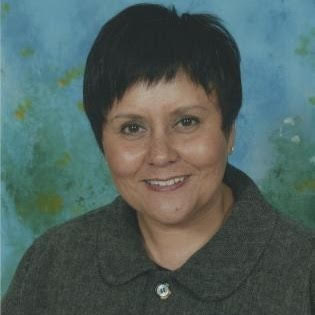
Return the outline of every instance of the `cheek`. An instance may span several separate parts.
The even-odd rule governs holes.
[[[112,174],[118,181],[120,177],[127,177],[136,173],[142,164],[143,158],[143,150],[139,149],[135,150],[132,146],[124,144],[123,142],[117,141],[103,141],[104,150],[107,162]]]
[[[182,146],[182,153],[183,157],[190,161],[193,164],[200,167],[221,163],[221,162],[225,163],[226,158],[227,154],[226,147],[226,141],[223,135],[217,135],[200,137]]]

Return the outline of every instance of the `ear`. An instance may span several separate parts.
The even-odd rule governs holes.
[[[228,136],[228,141],[227,141],[228,146],[228,150],[229,154],[232,154],[234,150],[235,143],[236,131],[236,126],[235,122],[234,122],[231,128],[230,132]]]

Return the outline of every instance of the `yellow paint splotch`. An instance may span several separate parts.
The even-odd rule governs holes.
[[[298,192],[313,191],[315,192],[315,179],[308,179],[303,181],[295,183],[295,188]]]
[[[315,96],[312,96],[308,98],[308,100],[310,104],[315,106]]]
[[[58,85],[61,87],[65,87],[69,86],[72,82],[74,80],[79,78],[83,76],[84,71],[83,67],[74,67],[76,68],[72,68],[66,71],[64,75],[58,80]]]
[[[68,152],[64,152],[60,158],[56,160],[56,164],[57,166],[62,168],[67,166],[71,161],[71,156]]]
[[[58,214],[62,210],[63,204],[64,202],[62,197],[58,194],[54,192],[41,192],[37,194],[35,201],[36,206],[40,212],[48,214]]]
[[[295,53],[299,55],[304,56],[308,54],[309,52],[310,38],[309,38],[306,36],[300,36],[299,46],[296,48]]]
[[[32,105],[32,101],[28,99],[23,100],[18,106],[17,110],[14,113],[16,119],[20,120],[24,120],[26,115],[26,114],[31,107]]]
[[[30,48],[31,47],[27,47],[20,50],[20,56],[25,58],[33,56],[35,52],[34,49]]]
[[[296,47],[295,52],[296,54],[305,57],[303,56],[311,55],[315,52],[314,51],[312,43],[314,42],[315,38],[315,28],[312,28],[308,34],[301,35],[299,38],[299,40],[297,48]]]
[[[78,106],[76,107],[80,110],[78,111],[84,112],[84,108],[83,101],[79,100],[81,101],[78,101],[76,105]]]

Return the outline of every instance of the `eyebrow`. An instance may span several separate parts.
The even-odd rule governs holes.
[[[205,106],[199,105],[187,105],[189,106],[185,106],[178,108],[171,112],[172,117],[173,116],[175,116],[189,112],[187,111],[198,109],[198,110],[207,111],[207,109]],[[117,119],[126,119],[126,118],[134,120],[142,120],[143,118],[143,116],[137,114],[129,113],[119,113],[109,120],[112,121],[113,121]]]
[[[126,119],[126,118],[134,120],[139,120],[143,119],[143,116],[135,114],[129,113],[121,113],[114,116],[114,117],[109,120],[112,121],[113,121],[117,119]]]
[[[172,113],[171,111],[171,115],[177,116],[178,115],[183,114],[190,111],[190,110],[194,110],[196,109],[200,110],[200,109],[204,111],[207,111],[207,107],[206,107],[202,105],[187,105],[189,106],[185,106],[175,109]]]

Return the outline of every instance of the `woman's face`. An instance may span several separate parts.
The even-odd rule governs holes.
[[[144,83],[139,83],[127,90],[122,99],[114,104],[108,115],[107,122],[103,130],[103,144],[104,150],[112,176],[118,190],[124,199],[145,218],[167,225],[181,224],[189,221],[216,207],[220,201],[223,189],[222,179],[224,174],[228,154],[233,144],[233,133],[226,137],[221,128],[221,117],[216,92],[207,95],[202,87],[196,85],[182,73],[179,73],[174,80],[169,82],[161,81],[154,85],[148,86]]]

